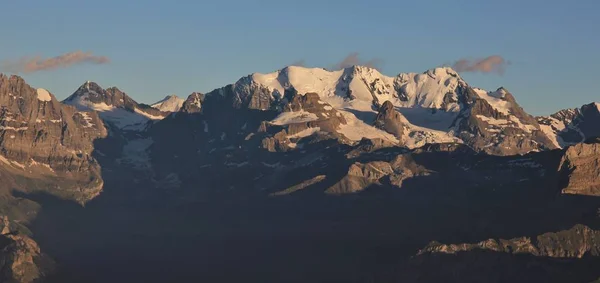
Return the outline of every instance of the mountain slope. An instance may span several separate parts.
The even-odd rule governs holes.
[[[107,131],[96,113],[79,110],[73,107],[61,104],[54,96],[44,89],[33,89],[21,77],[0,75],[0,139],[0,172],[4,181],[0,186],[13,186],[31,191],[41,190],[81,202],[86,202],[101,192],[103,182],[100,173],[100,167],[92,156],[94,141],[106,137]]]
[[[600,116],[599,103],[590,103],[574,109],[565,109],[553,114],[549,116],[544,116],[536,117],[543,130],[551,139],[556,146],[561,147],[585,141],[587,139],[600,136],[600,127],[597,126],[600,121]]]
[[[163,99],[151,105],[154,108],[159,110],[163,112],[176,112],[180,110],[185,100],[176,96],[177,95],[168,95]]]
[[[149,122],[159,120],[165,117],[168,113],[151,107],[147,105],[138,103],[122,91],[115,87],[104,89],[94,82],[86,82],[81,86],[70,96],[63,101],[64,104],[75,106],[77,109],[89,111],[92,110],[97,111],[102,119],[110,125],[114,125],[117,129],[138,131],[146,128]]]
[[[455,142],[465,143],[479,151],[500,155],[522,154],[556,147],[542,131],[537,121],[520,107],[513,96],[503,88],[490,92],[469,86],[455,71],[448,67],[437,68],[421,73],[402,73],[395,77],[388,77],[371,68],[360,66],[354,66],[333,72],[318,68],[290,67],[268,74],[256,73],[242,78],[233,84],[213,91],[206,94],[206,100],[219,100],[219,105],[226,104],[236,109],[249,109],[263,111],[281,111],[292,98],[294,94],[316,93],[321,101],[329,105],[340,113],[346,122],[336,129],[328,131],[342,136],[358,143],[362,138],[384,138],[397,143],[400,139],[403,145],[413,149],[429,143]],[[401,136],[393,137],[386,136],[381,130],[373,126],[379,109],[387,100],[402,116],[402,125],[405,129]]]

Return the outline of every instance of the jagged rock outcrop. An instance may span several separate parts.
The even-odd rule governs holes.
[[[107,132],[101,120],[95,112],[80,111],[73,107],[64,105],[57,101],[47,90],[31,88],[21,77],[0,75],[0,156],[0,174],[4,174],[2,186],[13,185],[17,188],[29,190],[42,190],[66,198],[74,199],[80,202],[86,202],[100,193],[103,183],[100,173],[100,167],[92,155],[94,148],[94,141],[106,137]]]
[[[369,153],[386,148],[390,148],[398,146],[397,144],[378,138],[373,138],[371,139],[367,138],[363,138],[347,155],[346,153],[346,158],[355,158],[360,156],[360,155]]]
[[[416,176],[428,175],[429,171],[424,167],[416,163],[410,154],[401,154],[396,156],[391,162],[379,161],[374,161],[366,163],[355,162],[350,166],[346,175],[338,182],[325,191],[329,194],[344,194],[360,192],[369,187],[375,185],[389,184],[395,187],[402,187],[403,180]]]
[[[583,142],[587,139],[600,136],[600,128],[597,126],[600,121],[600,112],[598,103],[589,103],[578,108],[561,110],[549,116],[545,116],[537,117],[538,122],[543,128],[547,135],[554,141],[557,146],[562,147],[577,143]]]
[[[389,101],[385,101],[379,109],[379,111],[375,119],[374,126],[396,136],[401,142],[404,135],[404,127],[403,122],[405,119],[402,115],[394,109],[394,105]]]
[[[342,125],[346,123],[344,117],[330,105],[320,100],[319,95],[315,93],[308,93],[303,95],[290,91],[286,91],[286,99],[290,101],[282,106],[282,112],[270,121],[263,121],[258,132],[267,133],[276,133],[263,138],[261,147],[271,151],[284,151],[295,147],[298,140],[317,134],[337,134],[336,130]]]
[[[441,253],[452,254],[477,250],[487,250],[497,252],[516,254],[528,254],[536,256],[540,256],[558,258],[581,258],[585,256],[600,256],[600,231],[593,230],[584,225],[578,224],[567,230],[556,232],[549,232],[538,236],[534,239],[527,237],[520,237],[507,240],[501,239],[489,239],[478,243],[470,244],[465,243],[461,244],[442,244],[437,242],[433,242],[419,252],[419,254],[432,253]]]
[[[223,105],[237,109],[248,109],[265,111],[274,108],[274,102],[279,100],[283,94],[274,94],[266,87],[252,82],[251,76],[243,77],[237,82],[212,91],[206,94],[206,97],[218,98]]]
[[[345,124],[346,122],[342,115],[330,105],[320,100],[318,93],[307,93],[302,95],[298,94],[294,95],[291,101],[283,107],[283,112],[282,114],[287,116],[287,114],[295,115],[295,113],[307,113],[309,117],[308,119],[293,119],[299,117],[294,117],[285,121],[281,121],[283,125],[288,125],[288,134],[294,135],[309,128],[317,128],[327,132],[334,132],[341,124]]]
[[[270,152],[282,152],[286,151],[291,148],[290,147],[290,142],[288,138],[287,132],[285,130],[281,130],[281,131],[272,136],[263,138],[261,142],[261,148],[265,149]]]
[[[560,163],[559,172],[561,176],[561,180],[562,192],[568,194],[574,194],[600,196],[600,143],[595,141],[590,143],[582,143],[571,146],[566,149]]]
[[[202,109],[202,104],[204,100],[204,95],[201,93],[193,92],[195,93],[190,94],[186,100],[183,103],[180,109],[182,112],[191,114],[192,113],[200,113]]]
[[[466,106],[461,112],[454,123],[457,136],[464,142],[475,150],[497,155],[510,155],[523,154],[534,151],[558,148],[541,129],[536,119],[525,112],[517,103],[513,96],[503,88],[499,88],[497,91],[488,93],[484,91],[468,88],[463,102]]]
[[[167,116],[171,112],[164,112],[145,104],[139,103],[116,87],[111,87],[105,90],[97,84],[89,81],[82,85],[70,96],[63,101],[64,104],[71,105],[82,111],[97,111],[104,122],[119,129],[139,131],[147,127],[149,122],[160,120]]]
[[[0,282],[15,283],[23,283],[38,282],[37,280],[41,279],[54,269],[54,262],[46,255],[41,252],[37,243],[27,236],[18,234],[4,233],[0,235]]]
[[[351,165],[346,176],[333,186],[327,189],[325,193],[339,195],[343,194],[356,193],[362,191],[370,186],[377,184],[380,184],[380,179],[393,173],[393,170],[389,163],[382,161],[375,161],[364,164],[357,162]]]

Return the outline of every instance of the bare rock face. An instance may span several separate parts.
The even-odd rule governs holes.
[[[360,192],[372,185],[379,183],[382,178],[393,173],[393,170],[389,163],[381,161],[374,161],[366,164],[358,163],[358,162],[351,165],[346,176],[333,186],[326,190],[326,193],[339,195]]]
[[[263,138],[261,147],[273,152],[276,151],[285,151],[294,147],[297,141],[308,136],[321,133],[324,135],[331,134],[335,134],[340,125],[346,123],[344,117],[330,105],[320,100],[319,95],[315,93],[309,93],[302,95],[292,91],[287,91],[286,95],[289,102],[282,105],[280,114],[272,121],[264,121],[259,129],[259,132],[268,133],[277,133]]]
[[[204,100],[204,95],[201,93],[193,92],[195,93],[190,94],[186,100],[184,102],[181,107],[180,111],[187,113],[200,113],[202,109],[202,104]]]
[[[55,97],[45,90],[31,88],[21,77],[0,75],[0,141],[0,174],[5,173],[7,182],[19,176],[29,181],[14,182],[17,188],[32,190],[43,190],[62,197],[84,202],[99,194],[103,184],[100,174],[100,167],[92,156],[94,140],[106,137],[107,132],[102,122],[95,112],[79,111],[73,107],[64,105],[58,102]]]
[[[315,120],[304,122],[291,123],[288,127],[288,131],[290,135],[300,132],[309,128],[318,128],[322,131],[333,132],[338,129],[341,124],[345,124],[346,122],[342,115],[330,105],[320,100],[319,95],[315,93],[308,93],[303,95],[297,94],[292,98],[291,102],[284,106],[284,112],[297,112],[304,111],[313,114],[317,117]]]
[[[137,102],[121,90],[115,87],[104,89],[97,84],[89,81],[79,87],[73,94],[63,101],[64,104],[71,105],[82,111],[90,111],[94,110],[98,112],[100,117],[107,125],[122,129],[138,131],[145,128],[150,121],[160,120],[171,113],[162,111],[149,105]]]
[[[393,105],[390,101],[386,101],[379,109],[379,111],[375,119],[374,126],[387,132],[397,137],[401,141],[404,133],[404,129],[403,120],[402,114],[395,110]]]
[[[287,137],[287,134],[285,130],[283,130],[273,135],[273,136],[262,139],[261,144],[261,148],[265,149],[270,152],[283,152],[289,149],[290,147],[289,145],[290,143]]]
[[[562,181],[564,181],[562,192],[568,194],[574,194],[600,196],[600,167],[597,165],[600,164],[600,143],[580,143],[567,148],[561,160],[559,170],[562,175]]]
[[[598,103],[591,103],[582,106],[579,108],[561,110],[549,116],[537,117],[539,123],[548,128],[548,132],[554,135],[557,142],[560,146],[567,146],[571,144],[582,142],[587,139],[600,136],[600,130],[597,126],[600,121],[600,111]]]
[[[54,264],[46,255],[42,254],[37,243],[27,236],[23,235],[3,234],[0,237],[0,282],[4,282],[25,283],[34,282],[44,277],[48,272],[52,271]]]
[[[370,139],[366,138],[362,138],[360,142],[356,145],[354,149],[347,154],[346,155],[347,158],[355,158],[363,154],[370,153],[382,149],[387,148],[391,148],[397,146],[396,144],[380,138],[374,138]]]
[[[276,101],[281,97],[274,96],[268,88],[253,82],[251,76],[248,76],[241,79],[237,82],[212,91],[206,94],[207,97],[219,97],[224,104],[235,109],[248,109],[265,111],[271,109],[275,101]]]
[[[555,144],[543,133],[536,119],[525,112],[517,103],[513,96],[503,88],[498,89],[494,94],[497,99],[508,105],[503,111],[499,111],[484,99],[479,98],[473,89],[467,88],[463,103],[466,105],[454,123],[457,136],[475,150],[495,155],[513,155],[556,148]]]
[[[440,253],[453,254],[476,250],[487,250],[497,252],[516,254],[528,254],[536,256],[540,256],[558,258],[581,258],[586,255],[595,256],[600,256],[600,231],[593,230],[584,225],[578,224],[571,228],[572,229],[556,232],[551,232],[539,235],[534,240],[528,237],[520,237],[507,240],[501,239],[490,239],[477,243],[470,244],[466,243],[460,244],[443,244],[436,242],[432,242],[425,248],[419,252],[419,254],[432,253]]]
[[[415,162],[410,154],[402,154],[395,157],[391,162],[379,161],[374,161],[366,163],[355,162],[350,167],[346,176],[333,186],[325,191],[329,194],[343,194],[354,193],[362,191],[373,185],[380,185],[384,182],[388,183],[396,187],[402,187],[403,180],[416,176],[420,176],[429,174],[428,170]]]

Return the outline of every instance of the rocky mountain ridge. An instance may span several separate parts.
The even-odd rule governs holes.
[[[597,257],[598,217],[592,216],[598,206],[593,198],[598,196],[598,142],[594,138],[594,104],[576,110],[566,110],[547,117],[532,117],[521,108],[512,94],[503,88],[490,92],[469,86],[458,74],[449,68],[437,68],[421,74],[401,74],[392,78],[366,67],[354,67],[332,72],[320,69],[289,67],[271,74],[253,74],[227,86],[205,94],[193,93],[185,101],[169,98],[179,109],[154,107],[139,103],[117,88],[104,89],[93,82],[87,82],[61,104],[47,91],[30,87],[19,77],[0,76],[0,175],[3,181],[0,209],[11,235],[7,247],[26,247],[1,254],[18,254],[25,264],[23,282],[43,275],[34,259],[43,255],[24,227],[34,226],[32,237],[52,242],[46,235],[54,233],[70,238],[34,221],[40,208],[28,202],[28,195],[39,192],[84,204],[92,201],[95,210],[103,203],[109,211],[132,205],[152,208],[162,205],[194,210],[211,202],[230,201],[242,206],[256,204],[260,209],[247,211],[249,223],[270,215],[262,212],[264,204],[276,216],[283,210],[295,219],[297,213],[320,215],[296,227],[286,222],[279,232],[280,219],[272,220],[279,225],[265,225],[279,233],[307,229],[318,223],[324,227],[339,225],[339,232],[323,229],[339,240],[338,232],[359,237],[388,237],[365,231],[356,232],[356,226],[385,231],[394,220],[409,227],[405,241],[412,243],[401,254],[421,257],[447,251],[471,253],[477,249],[513,255],[516,247],[524,247],[535,260],[548,255],[564,255],[571,260],[582,255]],[[567,128],[582,134],[583,143],[567,139]],[[419,219],[432,225],[417,225],[417,219],[406,218],[413,210],[426,216]],[[365,222],[358,215],[368,215],[376,209],[390,209]],[[73,255],[55,248],[52,253],[63,259]],[[172,227],[172,233],[194,233],[184,227]],[[556,236],[545,234],[560,231],[566,225],[574,228]],[[566,247],[560,239],[566,233],[572,245]],[[419,239],[436,240],[435,244],[427,245]],[[57,222],[65,221],[61,206]],[[127,230],[131,222],[124,220],[123,231]],[[344,222],[344,215],[358,216]],[[82,217],[80,225],[91,225]],[[546,235],[536,240],[530,235]],[[354,208],[355,200],[364,207]],[[438,243],[476,243],[446,245]],[[94,228],[92,234],[102,234]]]

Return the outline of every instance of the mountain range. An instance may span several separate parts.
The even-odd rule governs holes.
[[[366,66],[354,66],[335,71],[292,66],[267,74],[254,73],[208,93],[192,93],[184,100],[172,94],[153,104],[139,103],[114,86],[106,89],[88,80],[62,102],[44,88],[33,88],[20,77],[0,75],[0,214],[4,217],[0,256],[1,278],[18,282],[69,282],[77,274],[85,282],[130,282],[144,271],[146,282],[162,282],[180,276],[180,282],[216,281],[305,282],[432,282],[529,281],[533,280],[589,282],[599,278],[600,179],[600,104],[592,103],[538,118],[527,113],[508,89],[485,90],[470,85],[451,67],[439,67],[420,73],[402,73],[392,78]],[[159,267],[174,270],[156,275],[150,271]],[[198,259],[184,251],[190,250],[210,257]],[[95,259],[81,260],[96,252]],[[266,274],[277,268],[282,274]],[[201,275],[192,266],[202,266]],[[262,257],[250,258],[259,251]]]

